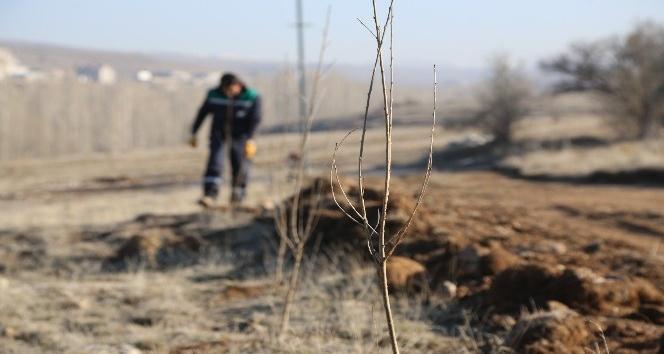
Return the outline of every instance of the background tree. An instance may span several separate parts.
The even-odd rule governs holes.
[[[636,26],[634,30],[624,37],[585,43],[578,43],[571,45],[568,51],[554,58],[541,63],[542,69],[562,76],[555,86],[556,92],[589,91],[600,93],[613,115],[623,128],[631,135],[641,139],[656,135],[664,123],[664,27],[650,22],[644,22]]]
[[[532,96],[530,86],[524,75],[510,61],[509,56],[501,55],[492,59],[490,76],[484,83],[479,94],[480,110],[477,119],[479,125],[488,133],[493,135],[495,143],[509,143],[512,139],[512,132],[514,123],[526,116],[529,111],[527,104],[528,99]]]
[[[323,73],[323,65],[331,14],[331,8],[328,8],[316,70],[314,74],[312,89],[308,97],[303,98],[307,103],[307,110],[305,120],[302,124],[300,131],[300,142],[298,152],[300,158],[294,172],[295,177],[292,196],[277,204],[274,211],[274,217],[276,230],[280,240],[276,262],[276,276],[278,284],[282,281],[284,262],[287,248],[291,252],[294,261],[290,274],[282,308],[278,334],[278,338],[282,339],[288,330],[291,306],[295,297],[300,277],[300,272],[305,250],[305,246],[312,235],[319,218],[321,197],[323,186],[323,179],[312,180],[309,188],[303,188],[310,179],[307,175],[306,166],[308,159],[308,143],[311,130],[321,100],[319,88]],[[286,186],[286,190],[292,190]]]

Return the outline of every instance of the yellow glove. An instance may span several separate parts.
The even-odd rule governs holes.
[[[257,150],[256,144],[252,139],[246,141],[244,149],[245,157],[250,160],[253,160],[256,154]]]
[[[188,141],[188,143],[192,148],[196,148],[197,146],[197,139],[195,135],[191,135]]]

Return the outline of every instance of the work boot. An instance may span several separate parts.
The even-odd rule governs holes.
[[[199,205],[203,206],[205,208],[210,208],[216,205],[216,199],[210,196],[202,196],[198,201]]]
[[[239,187],[235,187],[232,189],[231,198],[231,204],[236,205],[237,205],[241,204],[244,198],[245,194],[244,188]]]

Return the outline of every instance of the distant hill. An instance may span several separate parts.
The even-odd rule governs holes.
[[[0,40],[0,46],[10,49],[13,53],[23,64],[33,68],[44,70],[59,69],[73,69],[80,65],[93,64],[108,64],[115,68],[121,77],[130,78],[139,70],[143,69],[160,70],[184,70],[192,72],[206,72],[223,70],[235,70],[247,73],[267,73],[274,72],[280,69],[280,63],[228,60],[210,57],[201,57],[172,54],[160,54],[125,52],[86,49],[47,44]]]
[[[121,77],[132,78],[137,71],[142,69],[161,70],[185,70],[191,72],[234,71],[247,75],[260,75],[273,74],[288,67],[288,63],[282,62],[231,59],[208,56],[200,56],[172,53],[146,53],[111,51],[70,47],[52,44],[26,42],[0,39],[0,46],[10,49],[22,63],[30,67],[44,70],[57,69],[73,69],[78,66],[89,64],[108,64],[114,67]],[[442,87],[454,86],[467,84],[479,80],[484,74],[483,69],[439,66],[439,82]],[[420,67],[399,65],[395,72],[396,78],[401,84],[417,86],[430,85],[431,81],[431,69],[428,65]],[[365,82],[369,77],[369,64],[365,65],[334,64],[335,71],[357,81]]]

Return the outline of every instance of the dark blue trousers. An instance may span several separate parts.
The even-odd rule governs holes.
[[[245,139],[233,139],[230,145],[229,154],[231,165],[231,172],[232,177],[231,182],[232,189],[231,196],[232,201],[241,201],[244,197],[249,175],[250,161],[245,156]],[[217,141],[213,140],[210,144],[210,151],[207,166],[203,180],[204,195],[215,198],[218,196],[222,180],[224,168],[224,151],[229,144],[223,141]]]

